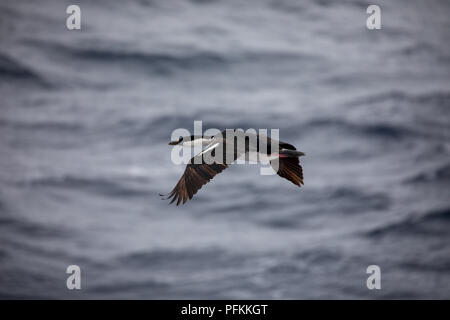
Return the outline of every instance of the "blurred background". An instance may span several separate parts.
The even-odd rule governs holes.
[[[261,0],[199,1],[178,0],[88,1],[20,1],[0,2],[0,298],[277,299],[450,298],[450,3],[446,1],[331,1]],[[293,144],[308,155],[302,159],[305,186],[300,189],[277,176],[260,176],[258,165],[232,166],[213,180],[183,207],[170,206],[157,195],[171,190],[181,176],[185,166],[171,163],[170,135],[175,128],[193,129],[193,120],[203,120],[203,128],[280,128],[280,139]],[[81,7],[81,31],[66,30],[66,8],[73,3]],[[81,291],[66,289],[66,266],[74,264],[81,266]],[[382,30],[366,29],[366,8],[370,4],[380,5]],[[373,264],[381,267],[381,290],[366,289],[366,267]]]

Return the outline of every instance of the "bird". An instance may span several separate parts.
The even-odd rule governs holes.
[[[272,167],[280,177],[287,179],[299,187],[304,184],[303,179],[303,170],[298,159],[306,153],[297,150],[292,144],[272,139],[264,135],[241,130],[231,129],[226,129],[213,136],[204,136],[194,135],[183,137],[180,136],[178,140],[170,141],[168,145],[180,145],[185,147],[204,146],[205,148],[191,159],[186,166],[184,173],[171,192],[166,195],[160,194],[165,200],[171,199],[170,204],[176,201],[176,205],[184,204],[194,196],[204,185],[238,159],[257,162],[265,162],[269,161]]]

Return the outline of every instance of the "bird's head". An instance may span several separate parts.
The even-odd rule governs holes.
[[[169,145],[176,145],[180,144],[183,140],[183,138],[181,135],[177,141],[173,141],[169,142]]]

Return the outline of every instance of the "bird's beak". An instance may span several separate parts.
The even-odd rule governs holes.
[[[178,141],[172,141],[168,143],[170,144],[168,145],[176,145],[180,142]]]

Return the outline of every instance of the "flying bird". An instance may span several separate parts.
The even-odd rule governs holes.
[[[214,136],[198,136],[194,135],[185,137],[181,137],[176,141],[169,142],[169,145],[181,145],[186,147],[199,146],[205,146],[205,149],[193,157],[187,165],[183,175],[173,189],[165,199],[171,199],[171,203],[176,202],[177,206],[181,203],[185,203],[195,195],[200,188],[225,169],[233,162],[238,159],[257,162],[265,162],[269,161],[272,167],[280,177],[287,179],[299,187],[303,184],[303,173],[301,165],[299,163],[299,157],[304,156],[303,152],[297,151],[293,145],[272,139],[264,135],[250,133],[239,130],[231,130],[231,134],[227,134],[229,128]],[[261,149],[265,142],[266,147]]]

